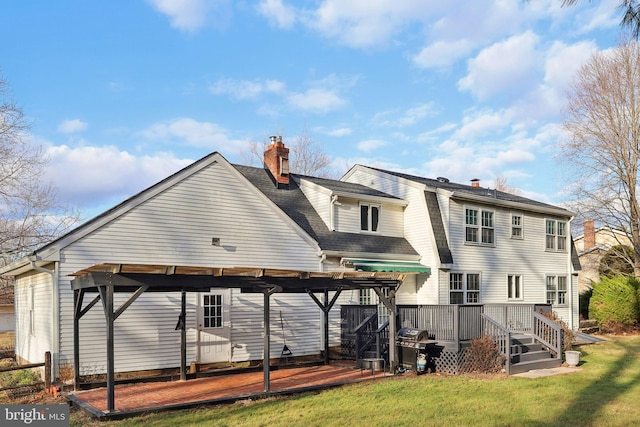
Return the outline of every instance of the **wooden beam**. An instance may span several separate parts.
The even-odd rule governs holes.
[[[116,320],[133,302],[149,288],[149,286],[141,286],[133,293],[125,303],[123,303],[121,307],[115,312],[114,316],[114,320]]]

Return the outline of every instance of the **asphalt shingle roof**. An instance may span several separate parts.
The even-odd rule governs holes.
[[[459,193],[464,193],[487,198],[489,203],[491,199],[495,200],[521,203],[527,205],[553,209],[564,209],[559,207],[509,193],[483,187],[478,187],[441,180],[422,177],[403,173],[365,166],[370,169],[375,170],[395,176],[416,182],[421,183],[433,188],[439,188]],[[567,215],[572,216],[571,212],[567,211]]]
[[[405,238],[376,235],[333,231],[329,229],[303,193],[296,182],[300,176],[293,174],[289,189],[277,189],[268,171],[263,168],[235,165],[233,166],[317,242],[322,250],[348,252],[379,253],[409,255],[419,255]],[[310,178],[305,176],[302,178],[312,180],[320,185],[349,190],[343,190],[360,194],[393,197],[361,185],[319,178]]]

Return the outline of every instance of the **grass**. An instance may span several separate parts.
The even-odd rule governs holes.
[[[501,375],[485,376],[442,376],[431,374],[418,377],[402,377],[353,385],[316,393],[183,411],[156,413],[120,421],[98,422],[79,412],[73,412],[71,426],[237,426],[371,426],[408,425],[454,426],[467,425],[492,426],[623,426],[640,425],[640,336],[628,337],[609,337],[606,343],[577,348],[582,353],[580,367],[576,373],[532,379]]]

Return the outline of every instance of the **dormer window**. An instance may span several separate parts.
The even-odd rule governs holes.
[[[361,231],[378,232],[380,216],[380,205],[361,203],[360,206],[360,217]]]

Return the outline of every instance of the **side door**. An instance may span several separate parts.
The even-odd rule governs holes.
[[[230,361],[231,352],[230,339],[230,289],[215,289],[210,292],[200,293],[199,298],[198,321],[198,359],[200,363],[209,363],[226,362]]]

